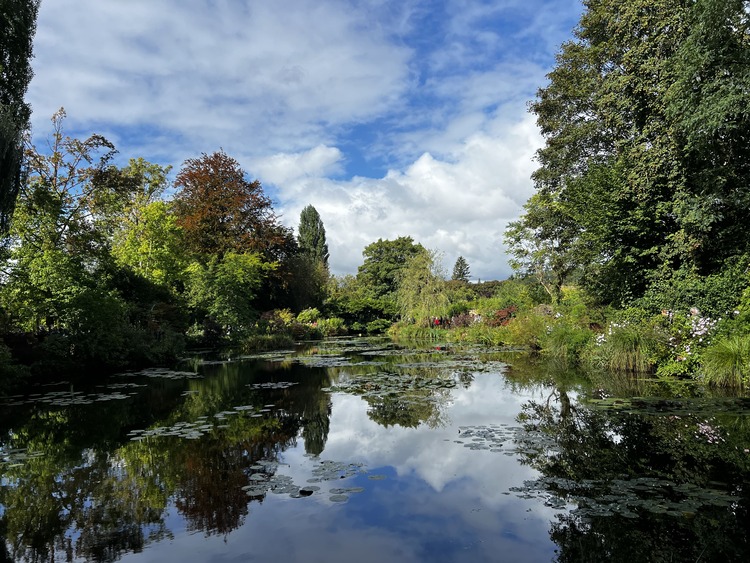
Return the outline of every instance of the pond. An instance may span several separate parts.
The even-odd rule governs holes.
[[[699,387],[625,378],[592,384],[563,368],[526,362],[522,356],[480,348],[400,346],[386,340],[338,339],[256,356],[187,360],[175,370],[157,369],[115,375],[88,387],[61,381],[0,402],[0,561],[207,561],[364,562],[603,561],[750,561],[750,400],[712,395]]]

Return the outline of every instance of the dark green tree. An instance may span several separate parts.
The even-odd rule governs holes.
[[[311,256],[314,260],[319,261],[327,268],[329,256],[328,247],[326,240],[326,232],[321,218],[314,206],[308,205],[302,211],[300,215],[300,221],[297,240],[299,248],[302,252]]]
[[[27,88],[33,74],[30,64],[33,37],[35,33],[39,0],[0,0],[0,236],[7,232],[22,180],[23,136],[28,127],[31,109],[24,99]]]
[[[470,269],[468,263],[463,256],[459,256],[454,266],[451,280],[454,280],[468,282],[470,278]]]
[[[358,269],[357,278],[364,282],[375,296],[380,297],[393,294],[398,290],[399,273],[411,258],[418,254],[427,253],[426,249],[420,244],[415,244],[411,236],[397,238],[393,241],[380,239],[366,247],[363,252],[364,262]]]
[[[750,238],[740,219],[748,205],[748,126],[747,107],[750,78],[747,2],[715,0],[637,0],[625,3],[612,0],[585,0],[585,10],[572,40],[563,44],[548,83],[530,106],[547,143],[538,153],[539,166],[533,176],[537,193],[527,204],[525,216],[511,225],[506,238],[517,266],[550,284],[552,292],[573,275],[604,302],[624,305],[644,296],[654,284],[670,284],[672,279],[693,279],[718,273],[729,259],[748,253]]]

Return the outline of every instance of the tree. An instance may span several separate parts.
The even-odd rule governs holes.
[[[533,176],[537,193],[519,222],[511,225],[509,237],[516,241],[515,254],[543,256],[554,286],[574,275],[605,303],[626,304],[642,297],[653,285],[670,279],[679,271],[694,276],[712,275],[722,268],[728,258],[748,252],[750,241],[739,217],[747,207],[747,157],[748,120],[746,111],[749,78],[748,21],[747,2],[711,0],[636,0],[626,3],[609,0],[588,0],[573,39],[562,46],[548,85],[541,89],[530,107],[545,138],[545,146],[537,152],[539,166]],[[529,259],[517,260],[528,267]]]
[[[8,229],[10,220],[22,182],[23,134],[27,129],[32,108],[23,101],[26,91],[33,74],[30,64],[32,53],[32,41],[35,34],[39,0],[2,0],[0,7],[0,236],[4,236]]]
[[[447,316],[449,305],[444,276],[440,270],[436,253],[432,251],[418,253],[411,257],[406,264],[400,271],[397,298],[402,321],[412,321],[430,327],[430,320],[434,317],[440,317]]]
[[[327,269],[329,255],[325,229],[321,218],[317,211],[312,205],[308,205],[302,211],[300,215],[300,221],[297,240],[300,251],[310,256],[315,260],[322,262]]]
[[[99,202],[107,197],[111,188],[104,180],[114,148],[104,137],[94,135],[83,141],[64,136],[62,126],[65,114],[61,108],[52,118],[54,131],[51,143],[52,154],[43,154],[32,145],[26,152],[29,179],[22,187],[10,232],[13,242],[11,255],[5,266],[4,298],[9,312],[25,330],[35,330],[42,326],[63,328],[72,317],[78,315],[72,310],[84,301],[79,297],[95,289],[103,280],[95,274],[106,260],[107,241],[97,226]]]
[[[175,187],[179,190],[174,201],[178,224],[183,230],[186,243],[190,251],[205,258],[216,255],[220,256],[230,251],[240,253],[260,251],[268,261],[280,261],[286,256],[291,236],[287,229],[279,224],[269,199],[264,193],[259,181],[248,181],[238,162],[220,150],[210,155],[204,154],[200,158],[186,160],[175,181]]]
[[[421,244],[415,244],[412,237],[400,237],[392,241],[380,239],[366,247],[363,252],[364,262],[358,269],[357,277],[369,288],[374,296],[379,297],[394,294],[398,288],[398,278],[400,270],[406,265],[409,259],[418,254],[428,252]]]
[[[452,280],[468,282],[470,278],[470,269],[468,263],[463,256],[459,256],[454,266],[452,276]]]
[[[266,273],[274,269],[273,265],[263,262],[262,257],[256,253],[239,254],[231,251],[221,256],[212,256],[206,265],[196,261],[189,266],[188,273],[190,280],[188,291],[188,298],[192,307],[201,312],[213,323],[217,323],[226,334],[239,333],[246,331],[257,317],[257,313],[252,304],[255,295],[262,285]]]
[[[677,239],[681,244],[681,251],[702,275],[720,269],[730,256],[746,253],[750,247],[750,232],[745,226],[745,218],[750,202],[750,118],[746,109],[750,103],[750,6],[746,0],[698,0],[693,3],[688,18],[688,31],[675,56],[675,81],[667,92],[667,114],[674,125],[673,132],[681,147],[681,164],[686,170],[687,180],[674,210],[680,229]]]

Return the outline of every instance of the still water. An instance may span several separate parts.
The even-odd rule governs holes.
[[[527,365],[519,358],[482,349],[398,346],[383,340],[341,339],[253,357],[189,360],[176,369],[121,374],[88,388],[64,383],[40,387],[30,394],[2,399],[0,414],[0,561],[226,562],[230,561],[341,562],[628,561],[749,561],[750,405],[744,398],[712,397],[704,390],[625,378],[592,384],[561,368]]]

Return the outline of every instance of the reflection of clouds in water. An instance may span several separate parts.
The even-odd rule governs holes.
[[[303,440],[284,452],[277,473],[291,477],[296,485],[304,487],[321,460],[362,464],[366,474],[316,483],[322,489],[308,498],[296,499],[268,493],[262,503],[251,502],[244,526],[225,537],[190,536],[179,524],[173,528],[176,541],[153,544],[138,557],[138,561],[239,561],[404,562],[433,561],[467,562],[504,560],[511,561],[551,561],[555,547],[547,535],[554,512],[534,499],[525,500],[507,491],[537,474],[504,453],[471,450],[460,443],[459,426],[516,425],[515,418],[524,402],[546,391],[538,388],[521,395],[511,393],[497,374],[479,374],[468,389],[455,388],[447,407],[446,426],[432,429],[423,425],[417,428],[381,427],[367,416],[368,403],[356,395],[333,394],[329,439],[320,459],[305,456]],[[329,502],[330,488],[362,486],[365,491],[352,495],[344,505]],[[369,480],[368,475],[388,474],[385,480]]]
[[[407,479],[407,488],[391,482],[394,490],[372,486],[366,502],[357,502],[357,495],[344,505],[325,505],[312,501],[315,497],[292,499],[273,496],[262,504],[252,503],[244,526],[228,535],[205,537],[176,529],[174,542],[162,542],[149,546],[142,554],[127,554],[121,561],[171,562],[192,561],[264,561],[346,563],[448,561],[455,563],[474,563],[478,561],[551,561],[555,547],[548,539],[549,518],[536,509],[527,513],[533,502],[514,499],[500,511],[489,511],[465,500],[458,491],[433,495],[424,485]]]
[[[505,390],[504,379],[494,374],[479,374],[468,389],[458,388],[452,390],[453,400],[447,411],[448,426],[432,429],[421,426],[415,429],[379,426],[367,417],[367,403],[358,397],[349,395],[334,395],[329,437],[323,457],[336,460],[350,459],[364,462],[370,470],[382,466],[394,466],[400,476],[413,474],[424,480],[437,492],[441,492],[448,484],[467,481],[467,494],[476,495],[481,494],[483,505],[496,506],[507,502],[506,489],[538,475],[534,471],[519,464],[515,457],[495,452],[471,450],[453,441],[461,439],[458,426],[500,424],[516,426],[515,418],[522,406],[533,395],[514,395]]]

